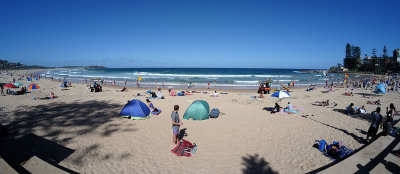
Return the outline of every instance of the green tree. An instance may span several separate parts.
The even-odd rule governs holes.
[[[384,46],[383,51],[383,57],[386,58],[388,57],[386,46]]]
[[[346,57],[344,58],[350,58],[351,56],[351,46],[348,42],[346,45],[346,51],[345,49]]]
[[[374,47],[372,50],[372,58],[377,58],[376,51],[376,49]]]

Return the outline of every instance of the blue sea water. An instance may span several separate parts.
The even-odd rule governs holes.
[[[141,77],[140,85],[143,87],[162,86],[164,83],[164,87],[170,86],[177,87],[186,87],[189,81],[191,82],[194,88],[206,88],[209,81],[212,88],[250,89],[256,89],[261,81],[268,79],[273,81],[273,86],[277,86],[279,84],[286,84],[292,80],[295,81],[296,86],[305,86],[311,84],[324,85],[327,78],[339,81],[342,78],[340,74],[307,73],[308,69],[280,69],[234,68],[107,68],[105,69],[73,69],[55,70],[47,71],[46,76],[55,78],[56,79],[76,81],[95,79],[105,79],[108,83],[115,80],[119,85],[123,85],[126,79],[128,86],[136,86],[136,82],[139,77]]]

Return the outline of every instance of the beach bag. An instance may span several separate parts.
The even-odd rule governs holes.
[[[182,139],[175,148],[170,151],[178,156],[182,156],[191,157],[191,154],[196,152],[197,148],[197,145],[194,143],[192,143],[184,139]]]
[[[319,148],[318,149],[322,152],[326,151],[325,150],[326,142],[325,140],[320,140],[319,143]]]
[[[220,112],[218,108],[213,108],[211,111],[209,116],[211,117],[209,118],[217,118],[218,117]]]
[[[331,157],[335,159],[338,159],[339,158],[341,153],[337,147],[333,146],[332,146],[327,150],[327,154]]]

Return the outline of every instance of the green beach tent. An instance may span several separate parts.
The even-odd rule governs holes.
[[[187,119],[191,118],[194,120],[204,120],[209,118],[209,104],[205,101],[201,100],[197,100],[192,103],[185,112],[183,116],[183,118],[189,120]]]

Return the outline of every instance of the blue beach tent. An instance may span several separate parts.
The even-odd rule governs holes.
[[[150,110],[146,104],[139,100],[135,99],[134,100],[128,101],[128,102],[125,106],[120,113],[120,116],[126,118],[132,119],[135,120],[142,119],[146,119],[148,118],[150,114]]]
[[[378,84],[375,90],[375,93],[381,94],[385,94],[386,93],[385,84],[383,83],[379,83],[381,84]]]

